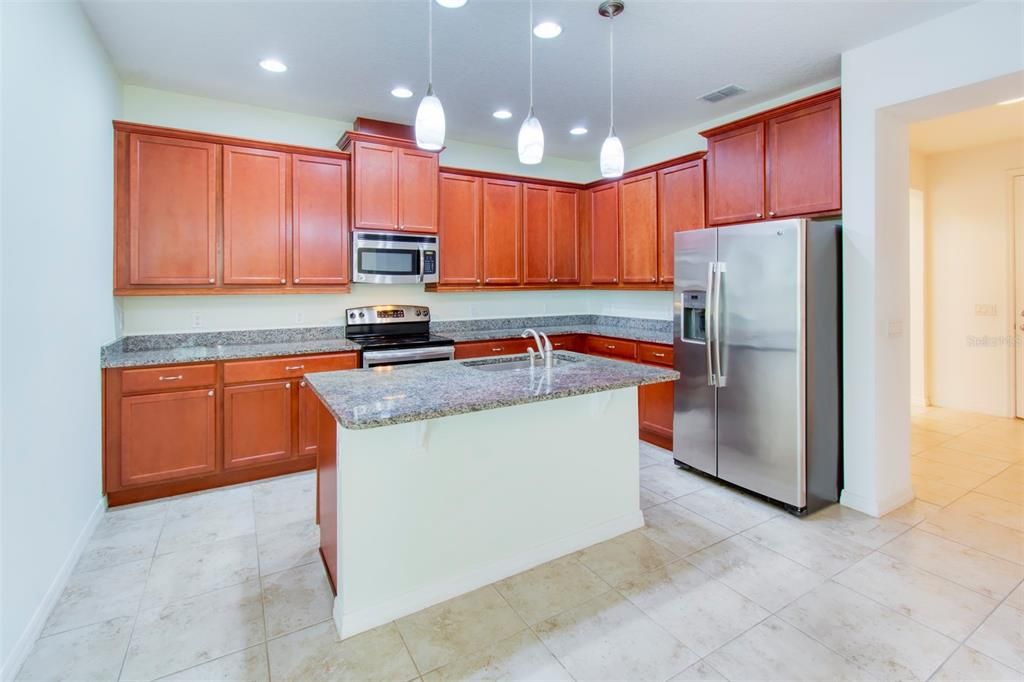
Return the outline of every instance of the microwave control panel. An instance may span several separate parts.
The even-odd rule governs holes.
[[[431,275],[437,273],[437,252],[433,250],[423,250],[423,275]]]

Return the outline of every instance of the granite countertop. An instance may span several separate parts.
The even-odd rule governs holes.
[[[391,368],[338,371],[305,375],[307,382],[344,428],[367,429],[560,398],[676,380],[680,375],[673,370],[569,352],[559,351],[555,355],[561,361],[549,371],[541,367],[502,371],[484,371],[471,365],[526,360],[528,355],[516,355],[493,358],[428,363]]]
[[[580,323],[567,325],[537,326],[532,328],[549,336],[571,334],[588,334],[628,340],[671,345],[673,341],[671,330],[650,329],[639,327]],[[441,334],[459,342],[520,338],[523,328],[516,329],[497,329],[466,331],[442,331]]]

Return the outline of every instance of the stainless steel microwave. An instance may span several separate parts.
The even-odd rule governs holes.
[[[434,235],[420,235],[357,231],[353,235],[352,263],[353,281],[359,283],[397,284],[412,283],[436,283],[438,279],[438,238]]]

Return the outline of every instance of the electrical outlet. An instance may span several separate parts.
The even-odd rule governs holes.
[[[295,324],[300,325],[304,324],[304,314],[301,310],[295,313]]]
[[[198,312],[194,312],[192,315],[192,328],[200,328],[203,326],[202,315]]]
[[[887,326],[887,334],[889,338],[900,338],[903,334],[903,320],[889,320]]]
[[[997,316],[997,308],[996,304],[979,304],[981,303],[975,305],[975,316],[989,316],[993,317]]]

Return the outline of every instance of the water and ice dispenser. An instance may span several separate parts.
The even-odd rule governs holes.
[[[682,339],[700,342],[706,342],[706,292],[702,290],[688,290],[682,292]]]

